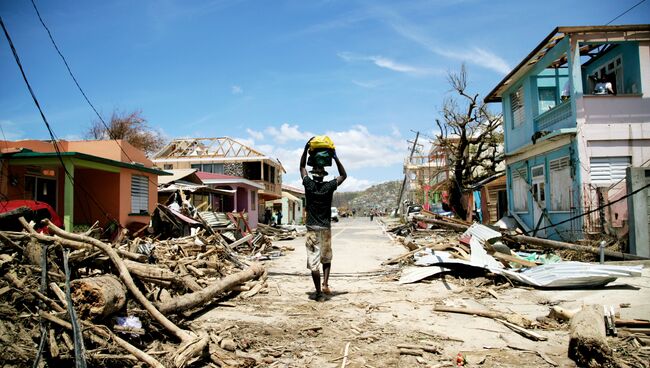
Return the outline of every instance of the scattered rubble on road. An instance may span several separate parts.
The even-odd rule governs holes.
[[[621,277],[640,277],[644,266],[633,261],[616,264],[589,263],[600,253],[607,259],[642,260],[643,258],[621,252],[617,249],[601,249],[589,246],[550,241],[526,236],[515,230],[493,228],[476,223],[470,224],[460,220],[424,212],[405,224],[396,219],[384,219],[385,232],[394,240],[402,244],[409,252],[385,261],[384,265],[400,265],[397,283],[404,284],[440,279],[445,282],[455,279],[464,285],[474,279],[473,290],[461,289],[471,295],[489,294],[498,299],[496,290],[505,288],[576,289],[603,287]],[[557,306],[552,307],[549,314],[532,321],[511,311],[503,312],[486,309],[470,309],[453,305],[435,305],[433,311],[441,313],[460,313],[494,319],[524,337],[534,341],[546,341],[543,330],[554,329],[569,329],[571,340],[566,354],[580,366],[591,367],[647,367],[650,360],[650,321],[643,319],[628,320],[620,318],[620,308],[631,306],[589,305],[580,310],[567,311]],[[581,258],[585,261],[573,261]]]

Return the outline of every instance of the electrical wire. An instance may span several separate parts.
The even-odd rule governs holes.
[[[552,225],[546,226],[536,230],[539,231],[547,229],[553,227],[581,218],[595,212],[599,211],[612,205],[635,194],[640,192],[645,189],[650,187],[650,184],[648,184],[630,193],[615,200],[581,214],[559,222]]]
[[[71,323],[73,334],[74,345],[75,363],[76,368],[86,368],[85,353],[85,349],[82,337],[82,332],[79,321],[73,306],[70,289],[70,271],[68,263],[69,253],[69,249],[63,249],[63,261],[65,276],[65,291],[67,308]]]
[[[613,22],[633,9],[639,5],[646,1],[647,0],[641,0],[641,1],[631,7],[619,15],[617,16],[607,23],[605,24],[607,25],[611,24]]]
[[[11,49],[15,60],[30,94],[36,106],[47,129],[49,134],[58,159],[63,169],[65,174],[74,186],[74,177],[68,170],[63,160],[61,152],[58,144],[58,140],[52,129],[28,80],[18,54],[16,49],[1,16],[0,17],[0,24]],[[112,218],[96,199],[96,198],[89,193],[84,186],[78,186],[94,203],[104,214],[110,221]]]
[[[108,125],[99,113],[88,97],[87,95],[80,85],[77,79],[73,73],[66,59],[55,41],[51,32],[45,23],[36,5],[34,0],[31,0],[31,2],[40,22],[45,29],[51,42],[62,60],[70,76],[73,80],[76,86],[88,104],[94,112],[104,127],[111,140],[113,140],[130,162],[135,162],[124,149],[118,141],[116,136],[111,131]],[[157,186],[157,183],[153,182],[149,176],[145,175],[149,182]],[[143,172],[140,168],[136,168],[137,171]]]

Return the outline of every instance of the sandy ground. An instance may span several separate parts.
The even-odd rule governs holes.
[[[567,327],[558,325],[535,330],[549,341],[537,342],[526,339],[494,320],[475,316],[434,312],[433,305],[443,305],[517,312],[533,320],[548,314],[549,306],[556,305],[573,308],[592,303],[614,305],[629,303],[631,307],[620,310],[623,318],[650,318],[650,274],[647,265],[642,277],[620,279],[604,288],[584,290],[539,290],[523,287],[494,287],[493,280],[450,277],[401,286],[395,280],[400,271],[398,267],[382,267],[380,262],[406,252],[403,246],[393,243],[383,231],[379,222],[370,222],[368,218],[347,218],[332,227],[334,260],[330,285],[334,293],[326,302],[316,302],[307,298],[314,288],[306,266],[306,255],[303,237],[288,241],[278,241],[276,245],[292,247],[296,249],[265,263],[269,271],[268,292],[245,300],[238,298],[229,301],[237,307],[218,307],[204,314],[193,323],[218,330],[228,329],[241,346],[249,346],[236,354],[254,357],[260,367],[341,367],[344,348],[349,343],[347,367],[435,367],[452,366],[452,361],[459,352],[466,356],[470,366],[495,367],[575,367],[574,363],[566,357],[568,338]],[[398,344],[413,344],[439,347],[439,354],[426,352],[420,357],[399,354]],[[484,291],[491,286],[498,298]]]

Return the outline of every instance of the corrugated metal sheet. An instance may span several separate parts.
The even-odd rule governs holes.
[[[489,239],[497,237],[501,237],[501,233],[490,228],[484,225],[477,223],[473,223],[463,234],[463,236],[471,235],[472,237],[477,239],[481,245],[486,243],[485,242]]]
[[[494,272],[527,284],[539,287],[560,288],[583,287],[601,286],[613,281],[620,277],[636,277],[641,276],[643,266],[626,266],[604,265],[593,264],[578,262],[559,262],[561,263],[548,264],[528,269],[521,272],[517,272],[509,270],[492,270]]]
[[[536,287],[549,288],[575,288],[601,286],[613,281],[620,277],[636,277],[641,276],[643,266],[623,266],[594,264],[579,262],[563,262],[538,266],[521,271],[504,269],[501,264],[483,250],[483,254],[477,250],[475,245],[472,249],[471,261],[450,258],[449,253],[437,251],[433,254],[416,257],[416,265],[427,266],[437,266],[445,268],[445,266],[462,265],[484,269],[496,274],[502,275],[518,282]]]

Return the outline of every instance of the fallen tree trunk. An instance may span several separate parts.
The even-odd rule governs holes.
[[[566,249],[581,252],[586,252],[598,255],[600,254],[600,249],[594,247],[578,245],[564,242],[546,239],[523,235],[517,235],[509,237],[517,242],[555,249]],[[423,216],[414,216],[415,220],[447,227],[455,230],[464,232],[468,227],[468,226],[425,217]],[[627,260],[647,260],[649,258],[626,253],[608,250],[604,250],[605,256],[612,258]]]
[[[522,235],[516,235],[511,238],[521,243],[526,243],[547,248],[558,249],[566,249],[581,252],[586,252],[598,255],[600,254],[600,249],[594,247],[578,245],[570,243]],[[613,251],[605,249],[604,251],[604,255],[611,258],[627,260],[647,260],[648,258],[631,254]]]
[[[112,275],[102,275],[104,276],[86,278],[74,280],[70,283],[71,291],[71,296],[78,311],[81,317],[85,319],[100,320],[110,316],[123,308],[126,302],[125,288],[118,278]]]
[[[242,284],[263,274],[265,268],[260,264],[254,263],[246,270],[233,274],[227,276],[210,285],[202,290],[176,297],[169,301],[157,305],[161,313],[176,313],[205,304],[209,302],[218,295],[237,285]]]
[[[448,222],[431,218],[423,216],[414,216],[415,221],[420,221],[425,223],[436,224],[434,225],[444,226],[452,229],[455,230],[463,232],[467,230],[468,226],[461,224]]]
[[[118,271],[120,278],[129,291],[154,319],[179,339],[185,341],[195,338],[189,332],[181,329],[163,315],[145,296],[136,286],[124,262],[112,247],[96,239],[86,236],[77,234],[69,233],[59,228],[48,220],[44,220],[47,224],[51,231],[62,239],[57,238],[36,233],[23,218],[21,222],[30,232],[31,236],[48,242],[57,241],[66,246],[66,240],[71,240],[75,242],[82,242],[90,244],[103,251],[109,258]]]
[[[572,317],[570,323],[570,336],[568,356],[575,361],[578,366],[594,368],[606,366],[612,362],[612,351],[606,341],[606,332],[604,322],[604,314],[601,306],[591,305],[585,306]]]

